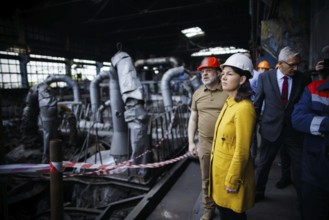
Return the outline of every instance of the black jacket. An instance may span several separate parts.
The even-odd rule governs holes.
[[[294,133],[299,134],[296,130],[292,128],[291,121],[291,116],[294,106],[298,101],[304,89],[310,82],[310,77],[307,77],[304,73],[298,72],[293,76],[293,82],[290,95],[288,104],[284,107],[282,104],[280,91],[277,80],[277,70],[272,70],[259,75],[257,89],[255,98],[254,103],[257,118],[260,118],[263,102],[264,100],[264,107],[261,118],[260,125],[260,133],[262,137],[272,142],[276,141],[279,137],[284,126],[291,130],[292,134]]]

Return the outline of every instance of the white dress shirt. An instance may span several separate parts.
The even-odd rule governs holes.
[[[281,95],[282,91],[282,85],[284,80],[283,77],[285,76],[280,70],[280,68],[278,68],[277,71],[277,80],[280,92]],[[291,93],[292,83],[293,80],[292,77],[288,76],[287,75],[288,79],[288,101]]]

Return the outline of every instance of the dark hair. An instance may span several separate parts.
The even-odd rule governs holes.
[[[249,71],[242,70],[238,68],[230,66],[233,70],[241,76],[246,76],[246,80],[239,88],[236,96],[235,99],[236,102],[239,102],[246,99],[250,99],[253,94],[254,96],[254,93],[251,87],[248,77],[250,75]]]

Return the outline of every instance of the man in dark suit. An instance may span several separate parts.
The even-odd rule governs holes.
[[[260,121],[260,133],[262,138],[262,142],[260,150],[259,159],[256,170],[256,201],[263,199],[270,170],[274,160],[280,148],[285,148],[290,156],[293,175],[293,181],[299,198],[301,189],[300,172],[301,166],[302,144],[303,138],[302,134],[294,129],[291,124],[291,116],[294,106],[300,98],[304,88],[310,81],[310,78],[296,70],[301,61],[300,53],[289,47],[286,47],[281,50],[278,58],[279,68],[275,70],[269,71],[259,76],[257,90],[254,103],[256,113],[259,118],[262,108],[263,102],[265,102],[264,107]]]

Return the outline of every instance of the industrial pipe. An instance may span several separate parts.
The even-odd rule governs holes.
[[[53,76],[49,76],[44,82],[48,84],[49,85],[54,82],[66,82],[73,90],[74,100],[75,102],[79,102],[81,101],[80,96],[79,88],[77,83],[68,76],[64,75],[51,75]]]
[[[173,103],[171,94],[170,89],[170,81],[171,79],[184,73],[184,68],[183,66],[179,66],[181,67],[172,68],[166,71],[163,76],[161,82],[161,90],[163,98],[164,105],[165,109],[167,108],[171,109],[173,107]]]
[[[148,116],[147,112],[144,108],[144,97],[143,88],[141,83],[137,76],[136,70],[133,64],[131,57],[126,53],[120,51],[112,57],[111,61],[114,67],[116,68],[123,102],[124,102],[125,106],[124,118],[128,125],[130,133],[130,140],[131,144],[132,152],[131,158],[133,159],[133,164],[137,164],[142,162],[143,158],[136,158],[140,155],[145,151],[149,144],[149,141],[147,137],[147,132]],[[142,169],[136,172],[140,175],[144,175],[145,174]]]
[[[116,69],[118,74],[119,84],[122,96],[124,103],[127,103],[128,98],[129,99],[133,99],[143,101],[143,89],[142,85],[140,81],[137,77],[137,73],[132,61],[131,57],[126,53],[124,52],[119,52],[113,56],[111,60],[112,64]]]
[[[92,118],[96,121],[98,121],[99,118],[95,117],[97,116],[97,112],[100,105],[99,102],[100,98],[99,93],[99,85],[103,80],[108,79],[110,78],[110,74],[109,71],[102,71],[96,76],[90,84],[90,100],[91,104],[92,112],[93,117]]]
[[[57,116],[57,101],[56,97],[52,96],[50,91],[50,87],[45,83],[41,83],[37,85],[38,91],[38,97],[40,113],[41,120],[43,133],[43,147],[44,145],[42,163],[48,162],[49,150],[49,141],[53,139],[57,138],[58,119]]]
[[[125,123],[124,113],[125,109],[124,108],[124,103],[121,97],[120,89],[118,79],[118,75],[114,68],[110,67],[109,75],[110,79],[109,82],[110,100],[111,108],[111,112],[113,127],[113,134],[111,142],[111,149],[110,154],[114,156],[121,156],[128,155],[129,151],[128,134],[128,129],[126,121]]]
[[[37,85],[36,85],[32,87],[31,87],[25,99],[25,106],[23,110],[22,117],[21,129],[23,137],[27,137],[28,140],[29,138],[28,137],[32,137],[38,135],[38,118],[40,110],[39,108],[38,99],[38,92]],[[25,140],[25,138],[22,139]]]

